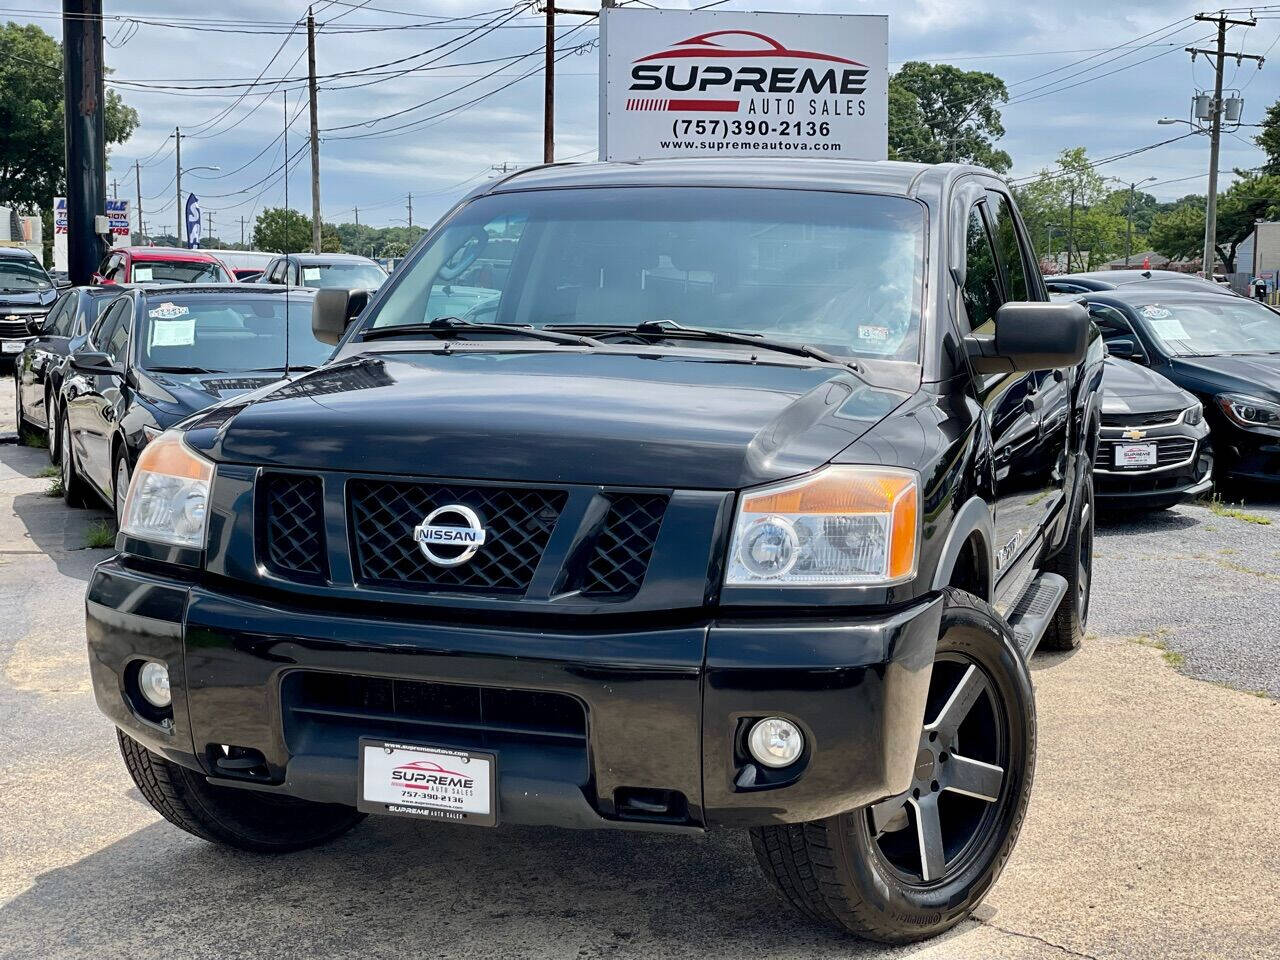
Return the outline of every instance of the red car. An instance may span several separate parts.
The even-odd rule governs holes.
[[[221,261],[207,251],[190,249],[159,247],[120,247],[108,252],[91,280],[98,284],[143,283],[155,282],[172,283],[231,283],[237,280]]]

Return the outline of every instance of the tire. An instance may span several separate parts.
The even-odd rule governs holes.
[[[113,508],[117,530],[123,523],[123,511],[125,495],[127,495],[131,472],[129,467],[127,455],[122,444],[117,450],[114,458],[112,475],[113,481]]]
[[[210,785],[204,776],[153,753],[118,729],[119,748],[131,778],[149,804],[170,822],[189,833],[206,841],[258,853],[286,853],[322,844],[347,832],[366,816],[351,807],[311,802],[269,793]]]
[[[46,430],[48,441],[48,452],[50,464],[58,465],[57,439],[57,413],[55,400],[50,390],[46,387],[45,396],[45,408]]]
[[[1036,745],[1035,706],[1029,672],[1006,622],[989,605],[964,591],[948,588],[913,786],[904,794],[821,821],[753,828],[752,844],[764,874],[786,901],[802,915],[865,938],[892,944],[906,944],[934,936],[965,920],[995,883],[1013,849],[1025,815],[1033,779]],[[921,816],[939,823],[939,859],[928,867],[920,830]],[[963,719],[954,726],[943,708],[961,688],[977,691],[959,711],[949,711]],[[956,793],[957,786],[976,789],[975,771],[982,775],[981,787],[993,800]],[[920,813],[932,809],[940,812],[936,818]]]
[[[23,413],[21,398],[21,381],[16,369],[14,377],[15,403],[14,407],[15,419],[15,429],[19,444],[23,443],[26,437],[35,432]]]
[[[1083,641],[1086,633],[1091,593],[1095,517],[1094,490],[1091,463],[1085,463],[1085,482],[1066,543],[1059,553],[1047,566],[1048,571],[1061,575],[1067,582],[1068,588],[1038,648],[1050,651],[1068,651],[1078,648]]]
[[[69,423],[65,413],[58,419],[58,440],[60,476],[64,501],[68,507],[81,508],[88,506],[90,502],[90,496],[87,490],[86,483],[79,475],[75,466],[73,449],[69,441]]]

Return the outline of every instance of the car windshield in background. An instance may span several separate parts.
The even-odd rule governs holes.
[[[1242,298],[1224,298],[1220,301],[1173,302],[1148,304],[1134,308],[1145,327],[1171,355],[1204,356],[1244,353],[1280,353],[1280,314],[1261,304]]]
[[[53,284],[45,271],[35,262],[22,259],[0,259],[0,290],[21,291],[49,289]]]
[[[136,283],[159,282],[194,283],[219,283],[229,279],[217,263],[198,261],[141,261],[135,260],[132,269],[131,280]]]
[[[303,286],[319,289],[324,288],[355,289],[377,289],[385,282],[387,275],[374,263],[353,263],[307,264],[301,265],[301,278]]]
[[[413,260],[397,269],[397,285],[371,322],[373,327],[415,324],[449,316],[481,323],[548,325],[569,324],[635,325],[651,321],[673,321],[681,326],[755,334],[820,348],[831,353],[918,362],[924,246],[924,208],[907,198],[830,192],[767,189],[630,187],[556,190],[489,195],[467,204]]]
[[[284,295],[263,296],[203,294],[149,299],[139,329],[141,366],[156,372],[235,372],[282,369],[288,364],[289,368],[314,367],[327,360],[333,348],[314,339],[311,327],[312,297],[300,296],[286,300]],[[286,303],[288,311],[288,329],[285,323]]]

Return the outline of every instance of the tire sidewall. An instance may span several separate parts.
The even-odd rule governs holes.
[[[958,653],[981,665],[990,678],[1008,729],[1009,755],[997,819],[962,871],[935,886],[917,887],[908,884],[890,870],[879,855],[862,809],[838,816],[839,856],[845,861],[847,881],[855,887],[856,898],[881,912],[880,922],[911,934],[913,940],[947,928],[969,913],[998,878],[1014,846],[1025,815],[1034,773],[1036,738],[1034,695],[1027,667],[1008,628],[995,612],[984,604],[980,607],[949,607],[944,610],[938,653]]]

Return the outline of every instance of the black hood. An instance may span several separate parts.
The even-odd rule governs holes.
[[[279,373],[205,374],[200,375],[151,372],[138,370],[137,383],[139,395],[152,406],[162,427],[167,427],[222,400],[234,397],[273,383],[280,379]]]
[[[1280,400],[1280,354],[1252,354],[1197,357],[1174,357],[1171,362],[1171,368],[1178,381],[1192,391],[1209,394],[1221,392],[1231,392],[1254,396],[1261,399]]]
[[[1104,367],[1103,392],[1103,412],[1111,414],[1139,414],[1170,410],[1180,410],[1193,404],[1195,398],[1163,376],[1141,365],[1107,356]]]
[[[45,312],[57,298],[58,292],[54,287],[40,290],[9,291],[0,289],[0,314],[6,314],[11,312],[24,315],[29,314],[40,314]]]
[[[833,366],[773,365],[704,356],[655,356],[551,350],[526,352],[387,353],[322,368],[241,407],[231,403],[190,425],[189,442],[218,460],[252,464],[454,478],[716,489],[733,489],[805,472],[826,463],[907,398],[907,394],[868,386],[846,369]]]

